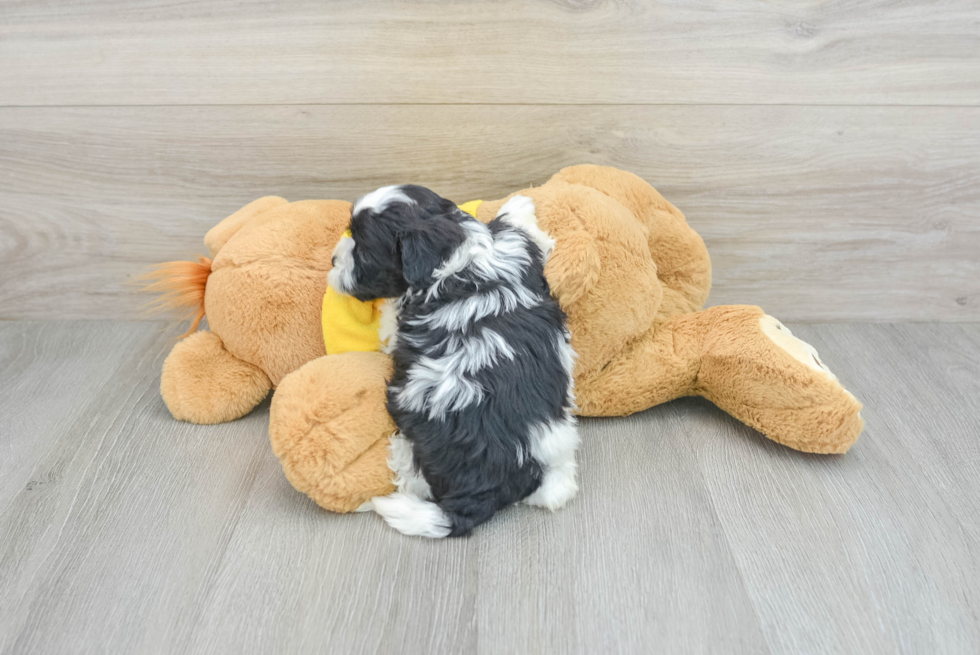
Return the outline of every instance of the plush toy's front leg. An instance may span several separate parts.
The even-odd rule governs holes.
[[[387,462],[389,439],[396,429],[386,409],[387,378],[392,374],[390,357],[377,352],[350,352],[343,354],[324,356],[309,362],[282,379],[273,398],[270,417],[270,437],[274,454],[279,458],[287,478],[297,490],[305,493],[323,508],[337,512],[356,511],[373,497],[387,495],[395,489]]]
[[[730,414],[778,442],[798,450],[817,453],[843,453],[857,440],[863,426],[860,403],[841,385],[809,345],[792,336],[783,325],[755,306],[721,306],[694,313],[674,316],[655,326],[647,339],[641,340],[598,372],[577,383],[579,405],[583,414],[602,415],[604,405],[622,407],[614,399],[626,395],[636,400],[633,412],[684,395],[702,395]]]
[[[266,397],[271,387],[270,379],[261,369],[234,356],[226,350],[220,338],[212,332],[202,331],[193,334],[177,343],[164,362],[161,379],[161,395],[175,419],[201,424],[214,424],[234,420],[247,414]]]

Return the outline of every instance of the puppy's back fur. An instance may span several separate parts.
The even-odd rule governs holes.
[[[395,370],[388,389],[388,409],[402,434],[393,438],[391,464],[398,477],[399,493],[372,501],[374,508],[394,527],[405,533],[434,537],[467,535],[501,508],[522,500],[555,509],[576,493],[574,456],[578,443],[572,383],[574,359],[564,313],[551,295],[542,269],[553,243],[536,225],[533,202],[520,195],[511,200],[486,227],[426,189],[406,185],[388,194],[396,198],[381,210],[417,223],[395,229],[407,291],[396,301],[398,328],[391,350]],[[356,211],[351,224],[356,233],[359,217]]]

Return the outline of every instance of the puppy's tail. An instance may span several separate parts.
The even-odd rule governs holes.
[[[205,314],[204,302],[206,285],[211,272],[212,259],[202,256],[196,261],[173,261],[159,264],[135,280],[143,292],[158,294],[158,298],[147,305],[144,310],[152,314],[175,310],[184,314],[183,319],[189,318],[192,322],[189,330],[178,338],[183,338],[196,331]]]
[[[495,512],[492,497],[468,497],[457,502],[445,502],[440,505],[407,493],[397,492],[385,497],[375,497],[372,501],[373,508],[392,527],[406,535],[435,538],[468,536],[477,525],[489,519]]]

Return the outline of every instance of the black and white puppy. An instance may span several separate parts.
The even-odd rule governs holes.
[[[520,194],[509,200],[486,226],[426,188],[407,185],[381,188],[361,198],[352,209],[351,235],[337,244],[328,283],[338,291],[363,300],[394,298],[388,307],[397,312],[397,324],[383,314],[381,336],[394,360],[394,373],[388,388],[388,409],[400,432],[391,437],[389,464],[395,474],[397,493],[372,499],[373,509],[401,533],[431,537],[465,536],[500,509],[519,501],[556,510],[577,493],[575,455],[579,442],[574,410],[573,372],[574,356],[564,313],[551,295],[542,270],[555,242],[537,226],[533,200]]]

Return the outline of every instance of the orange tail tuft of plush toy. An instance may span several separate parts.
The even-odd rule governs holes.
[[[211,272],[212,259],[200,255],[197,261],[174,261],[158,264],[151,270],[137,278],[136,282],[142,286],[142,292],[159,294],[158,298],[147,305],[146,310],[153,314],[170,311],[184,311],[182,319],[191,318],[192,322],[188,331],[177,338],[182,339],[196,332],[205,314],[204,304],[206,283]]]

